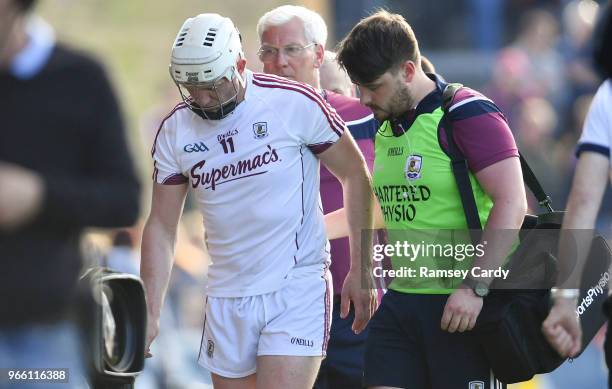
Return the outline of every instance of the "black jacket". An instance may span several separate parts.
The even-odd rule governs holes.
[[[45,190],[43,209],[34,221],[20,230],[9,233],[0,232],[0,325],[17,324],[30,321],[50,320],[61,316],[72,301],[81,264],[79,245],[80,234],[84,227],[114,227],[132,225],[138,217],[139,185],[126,142],[123,123],[117,102],[103,69],[93,60],[59,45],[54,50],[44,68],[31,79],[21,80],[7,73],[0,73],[0,161],[14,163],[38,172],[44,178]]]

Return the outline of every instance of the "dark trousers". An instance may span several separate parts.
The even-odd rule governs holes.
[[[495,380],[483,351],[472,332],[452,333],[442,330],[440,324],[443,311],[448,295],[407,294],[389,290],[383,298],[381,304],[370,323],[370,332],[366,343],[364,381],[366,386],[388,386],[413,389],[497,389],[506,387]]]

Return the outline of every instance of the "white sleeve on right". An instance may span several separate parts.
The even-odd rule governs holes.
[[[329,105],[322,97],[308,94],[299,110],[300,119],[300,123],[303,127],[299,135],[302,141],[315,155],[324,151],[339,140],[343,133],[348,131],[344,122],[340,117],[334,108]]]
[[[584,151],[594,151],[605,155],[610,159],[610,151],[612,144],[612,81],[608,78],[599,88],[593,100],[584,124],[583,131],[579,141],[577,153]]]
[[[174,142],[176,128],[171,124],[175,121],[172,116],[163,121],[158,131],[153,145],[152,156],[154,163],[153,181],[160,184],[173,185],[182,184],[187,182],[187,178],[182,173],[175,155]]]

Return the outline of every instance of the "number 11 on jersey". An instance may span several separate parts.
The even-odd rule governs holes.
[[[219,141],[223,148],[225,154],[230,153],[231,151],[231,153],[235,152],[234,144],[233,142],[233,138],[231,137],[226,138],[222,139]]]

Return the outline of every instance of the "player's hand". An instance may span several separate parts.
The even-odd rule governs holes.
[[[580,351],[581,347],[582,333],[579,321],[576,316],[576,300],[572,298],[565,298],[559,297],[554,300],[554,304],[548,316],[542,325],[542,331],[550,344],[558,353],[561,357],[572,357],[577,355]]]
[[[376,291],[373,286],[371,278],[365,276],[365,285],[362,284],[360,269],[355,270],[351,269],[344,280],[341,296],[341,311],[340,316],[344,319],[349,315],[351,301],[354,307],[355,317],[352,326],[352,330],[357,334],[364,330],[368,322],[374,313],[377,307]]]
[[[39,175],[33,171],[14,164],[0,162],[0,229],[8,230],[17,228],[29,221],[39,212],[43,201],[44,187],[43,181]]]
[[[159,317],[154,317],[149,313],[147,320],[147,330],[145,346],[145,358],[150,358],[153,356],[150,351],[151,344],[157,336],[159,332]]]
[[[473,329],[475,325],[483,305],[483,298],[476,296],[472,289],[468,288],[460,287],[453,292],[449,297],[445,305],[441,321],[441,326],[442,330],[452,333],[456,331],[462,332]]]

